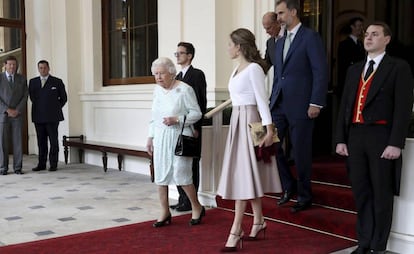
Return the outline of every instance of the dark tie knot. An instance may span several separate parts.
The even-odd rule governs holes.
[[[183,73],[180,71],[176,77],[176,79],[181,81],[183,77]]]
[[[375,62],[374,60],[370,60],[369,63],[369,65],[365,74],[364,79],[365,81],[369,78],[373,71]]]

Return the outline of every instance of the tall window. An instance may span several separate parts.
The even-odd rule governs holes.
[[[6,56],[12,55],[16,56],[18,60],[20,65],[19,72],[22,73],[22,69],[25,65],[24,48],[25,50],[23,37],[24,33],[24,26],[23,3],[21,0],[2,0],[0,3],[0,55],[1,67]]]
[[[103,12],[102,18],[103,30],[103,75],[104,85],[137,84],[154,82],[151,72],[151,64],[158,56],[158,38],[157,15],[157,0],[102,0]]]

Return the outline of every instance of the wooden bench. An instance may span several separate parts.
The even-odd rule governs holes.
[[[154,179],[153,170],[153,160],[151,156],[145,151],[136,147],[103,142],[91,141],[85,139],[85,136],[82,135],[78,136],[63,136],[64,155],[66,165],[68,162],[68,157],[69,151],[68,147],[74,147],[78,148],[79,163],[83,163],[84,150],[91,150],[100,151],[102,154],[103,168],[105,173],[107,170],[107,153],[112,153],[117,154],[118,162],[118,168],[121,172],[124,155],[128,155],[133,156],[147,158],[150,160],[150,169],[151,181],[155,180]]]

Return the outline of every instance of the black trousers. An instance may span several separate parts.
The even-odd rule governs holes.
[[[49,159],[50,167],[57,167],[58,161],[59,144],[58,143],[58,130],[59,122],[53,122],[51,123],[35,123],[35,126],[37,137],[39,154],[38,159],[38,167],[45,168],[47,160],[48,152],[48,138],[50,142]]]
[[[391,227],[392,219],[394,194],[393,189],[393,183],[394,179],[393,170],[395,161],[379,158],[388,144],[389,131],[386,126],[380,125],[355,125],[350,128],[348,147],[349,156],[347,162],[348,169],[352,187],[353,194],[356,202],[357,212],[357,232],[359,245],[368,248],[376,250],[385,250]]]
[[[196,193],[198,192],[199,184],[199,177],[200,179],[199,173],[200,175],[199,171],[200,165],[199,167],[200,158],[193,158],[192,167],[192,173],[193,183],[195,187]],[[177,189],[179,193],[179,196],[178,203],[187,206],[191,206],[191,203],[185,192],[181,186],[177,186]]]

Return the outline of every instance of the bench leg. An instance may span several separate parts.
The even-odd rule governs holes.
[[[103,151],[102,154],[102,158],[104,170],[104,172],[107,172],[107,152]]]
[[[118,168],[120,172],[122,168],[123,156],[122,154],[118,154]]]
[[[78,151],[79,163],[83,163],[83,160],[84,150],[79,148]]]
[[[64,154],[65,164],[68,164],[68,152],[69,154],[68,147],[66,146],[64,146]]]

